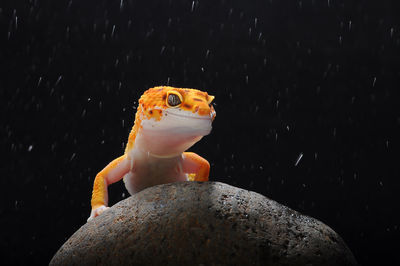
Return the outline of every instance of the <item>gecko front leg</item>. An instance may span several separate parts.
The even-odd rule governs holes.
[[[188,180],[191,181],[208,181],[209,174],[210,170],[210,165],[208,161],[195,153],[191,152],[184,152],[183,155],[183,172],[187,173],[188,175]]]
[[[91,203],[92,210],[90,216],[87,221],[91,220],[109,208],[107,207],[108,203],[108,185],[112,184],[122,179],[125,174],[129,171],[131,167],[131,163],[126,154],[110,162],[104,169],[97,174],[94,182]]]

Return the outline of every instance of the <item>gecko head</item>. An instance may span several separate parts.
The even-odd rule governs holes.
[[[149,89],[142,96],[139,101],[139,107],[138,112],[142,113],[140,118],[141,144],[146,150],[153,154],[161,156],[172,156],[180,153],[186,150],[198,141],[204,136],[210,133],[216,113],[211,103],[215,97],[205,92],[193,89],[176,88],[172,87],[163,86]]]

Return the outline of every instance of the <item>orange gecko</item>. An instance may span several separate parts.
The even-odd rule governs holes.
[[[210,166],[207,160],[194,153],[185,151],[202,138],[210,133],[216,113],[211,103],[215,97],[205,92],[193,89],[179,88],[161,86],[148,89],[140,98],[133,127],[129,135],[128,142],[124,154],[114,160],[98,173],[94,181],[91,203],[92,210],[88,222],[108,209],[108,195],[107,186],[123,178],[126,188],[131,195],[151,186],[180,181],[208,181]]]

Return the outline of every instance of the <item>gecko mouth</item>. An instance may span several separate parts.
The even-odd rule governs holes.
[[[210,120],[212,117],[212,115],[208,116],[199,116],[195,114],[181,114],[169,111],[168,112],[167,110],[166,115],[169,115],[177,117],[191,119],[206,120]]]

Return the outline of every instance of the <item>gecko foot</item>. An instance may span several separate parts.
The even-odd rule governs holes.
[[[95,209],[92,209],[90,216],[87,220],[87,222],[91,221],[94,218],[98,216],[105,211],[109,209],[110,208],[103,205],[101,205],[101,206]]]

